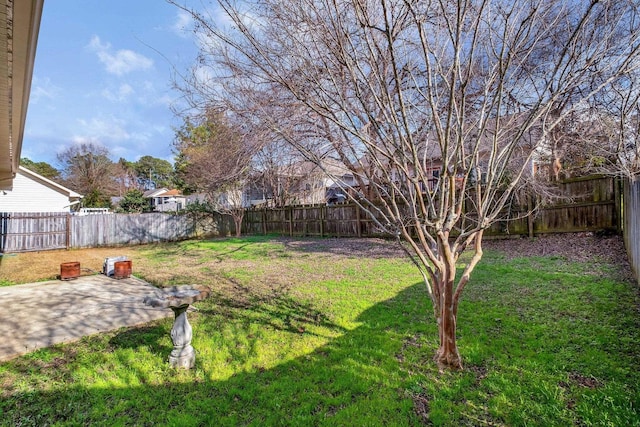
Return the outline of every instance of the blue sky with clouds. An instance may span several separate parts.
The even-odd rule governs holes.
[[[27,157],[34,161],[45,161],[57,167],[56,154],[71,145],[86,142],[98,143],[108,148],[114,161],[122,157],[133,162],[145,154],[172,161],[173,128],[181,124],[169,108],[180,96],[171,88],[172,66],[181,71],[192,64],[196,55],[196,46],[188,31],[189,21],[178,9],[162,0],[47,0],[44,5],[21,157]]]

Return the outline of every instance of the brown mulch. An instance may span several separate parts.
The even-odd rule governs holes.
[[[483,249],[503,252],[507,258],[538,256],[561,256],[569,261],[584,262],[591,262],[617,264],[622,263],[627,264],[627,256],[622,237],[617,235],[586,232],[584,233],[572,233],[541,235],[532,239],[524,238],[493,239],[485,238],[483,242]],[[349,256],[362,256],[374,258],[397,257],[403,257],[405,253],[395,240],[365,238],[301,239],[282,237],[276,240],[283,242],[288,249],[303,252],[332,255]]]
[[[404,251],[395,240],[376,238],[305,238],[301,239],[285,237],[281,237],[276,239],[284,243],[285,247],[292,250],[301,252],[343,256],[351,257],[384,258],[389,258],[402,257],[406,255]]]
[[[621,278],[625,280],[633,280],[633,274],[628,259],[622,236],[610,233],[588,232],[581,233],[571,233],[540,235],[532,239],[525,237],[517,238],[497,239],[485,238],[482,247],[486,250],[500,251],[508,259],[522,257],[545,256],[554,256],[563,258],[568,261],[590,263],[595,267],[604,264],[618,267]],[[402,257],[406,254],[395,240],[368,238],[300,239],[283,237],[277,239],[284,243],[287,248],[297,251],[337,256],[379,258]]]
[[[626,260],[627,256],[622,237],[617,235],[608,235],[589,232],[585,233],[573,233],[542,235],[532,239],[526,238],[504,239],[485,239],[482,246],[486,249],[502,251],[510,258],[536,256],[561,256],[570,261],[585,262],[594,261],[612,263],[617,263],[622,259]]]
[[[582,233],[571,233],[542,235],[531,239],[527,238],[501,239],[485,239],[482,246],[486,250],[493,250],[502,252],[509,259],[522,257],[543,256],[559,256],[569,261],[590,263],[594,265],[607,264],[618,267],[623,279],[633,280],[633,274],[622,236],[618,235],[602,233],[584,232]]]
[[[118,248],[98,248],[63,250],[55,250],[34,252],[3,254],[0,258],[0,280],[6,280],[15,284],[57,279],[61,271],[61,264],[68,262],[80,262],[81,268],[81,275],[91,275],[100,272],[105,258],[116,256],[126,256],[131,257],[134,253],[134,248],[120,247]]]

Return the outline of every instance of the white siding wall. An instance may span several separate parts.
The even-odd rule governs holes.
[[[18,172],[13,182],[13,190],[8,190],[0,191],[0,212],[70,212],[69,206],[70,202],[68,197],[63,194],[29,178]]]

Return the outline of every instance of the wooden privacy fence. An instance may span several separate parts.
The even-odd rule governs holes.
[[[506,207],[503,215],[505,219],[494,224],[485,234],[490,235],[531,235],[549,233],[606,230],[618,231],[621,227],[620,220],[621,193],[619,181],[609,177],[586,177],[559,182],[558,192],[561,196],[556,203],[538,206],[533,215],[527,215],[536,202],[524,199],[521,206],[515,200]],[[331,206],[324,205],[302,206],[249,210],[245,215],[243,229],[246,234],[283,234],[293,236],[378,237],[383,233],[371,218],[355,204],[348,203]]]
[[[0,252],[16,252],[52,249],[126,245],[185,239],[196,236],[198,232],[221,235],[226,235],[235,233],[233,222],[229,216],[192,214],[188,215],[172,215],[161,213],[137,214],[113,214],[78,216],[62,213],[2,213],[0,217]],[[532,235],[546,233],[591,231],[600,230],[621,231],[621,199],[620,182],[609,177],[588,177],[565,181],[559,184],[559,192],[564,196],[560,202],[539,207],[532,216],[526,216],[532,204],[531,200],[510,203],[504,213],[505,220],[495,224],[487,231],[486,235]],[[297,236],[374,237],[384,235],[370,217],[355,204],[341,204],[333,206],[319,205],[247,210],[243,222],[243,233],[248,234],[279,234]],[[624,203],[627,220],[634,222],[638,214],[638,186],[636,182],[635,200],[633,194],[626,195],[630,203]],[[629,238],[638,244],[640,230]],[[628,212],[634,202],[637,210]],[[633,225],[626,224],[627,229],[631,229]],[[637,246],[634,253],[640,252]]]
[[[106,214],[79,216],[66,213],[0,213],[0,251],[5,253],[60,249],[137,244],[186,239],[194,236],[196,232],[195,224],[190,217],[171,215],[160,213],[136,214]]]
[[[164,241],[182,240],[193,236],[195,231],[192,223],[187,216],[158,213],[149,213],[147,214],[112,214],[77,216],[73,216],[71,221],[70,246],[74,248],[150,243]]]
[[[19,252],[31,250],[42,250],[66,248],[69,247],[71,215],[64,213],[48,213],[0,213],[0,252]]]
[[[623,233],[625,244],[630,262],[636,278],[640,284],[640,179],[633,181],[626,181],[624,184],[623,209],[623,216],[624,222],[623,229]]]

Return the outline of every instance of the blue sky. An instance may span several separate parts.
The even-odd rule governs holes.
[[[192,64],[196,55],[196,46],[187,30],[190,22],[178,9],[162,0],[47,0],[44,5],[21,157],[27,157],[34,161],[45,161],[58,168],[56,154],[72,144],[91,142],[106,146],[115,162],[121,157],[133,162],[146,154],[173,162],[172,148],[173,128],[181,124],[169,108],[180,96],[171,87],[172,66],[182,71]]]

